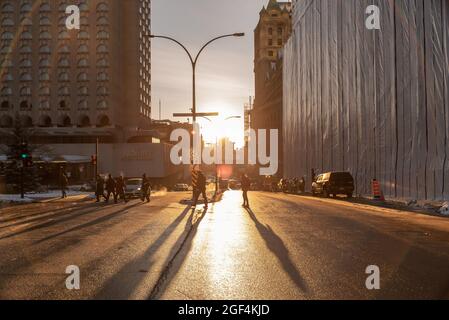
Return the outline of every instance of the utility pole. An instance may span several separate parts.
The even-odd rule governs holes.
[[[95,163],[95,179],[97,179],[98,171],[98,164],[99,148],[99,139],[97,136],[96,140],[96,144],[95,159],[96,160]]]
[[[161,113],[161,99],[159,99],[159,120],[161,121],[162,120]]]

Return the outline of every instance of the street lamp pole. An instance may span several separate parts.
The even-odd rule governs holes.
[[[167,36],[155,35],[149,35],[150,38],[160,38],[172,41],[181,46],[188,56],[192,66],[192,111],[193,123],[195,123],[197,118],[196,105],[196,68],[198,60],[201,54],[207,46],[215,41],[223,38],[232,37],[242,37],[246,34],[242,33],[235,33],[231,34],[224,35],[214,38],[206,43],[199,51],[194,59],[193,56],[189,51],[182,43],[175,39]]]

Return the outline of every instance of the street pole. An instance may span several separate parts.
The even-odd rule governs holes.
[[[21,195],[21,199],[24,199],[24,167],[22,163],[20,174],[20,185]]]
[[[218,178],[219,180],[218,171],[218,165],[216,162],[215,169],[215,197],[218,194],[219,190],[219,183]],[[218,146],[219,148],[218,139],[218,135],[216,135],[216,151],[214,152],[218,152]]]
[[[169,40],[181,46],[188,56],[191,63],[192,69],[192,112],[191,114],[193,122],[193,126],[195,127],[196,121],[198,115],[196,105],[196,66],[199,58],[204,49],[213,42],[220,39],[230,37],[242,37],[246,34],[242,33],[232,33],[234,34],[229,34],[216,37],[204,44],[202,48],[198,52],[194,59],[192,55],[186,47],[182,43],[175,39],[167,36],[155,35],[148,35],[151,39],[155,38],[159,38]],[[194,160],[192,157],[192,165],[194,164]],[[193,138],[192,140],[192,150],[193,148]],[[192,199],[193,201],[193,194]]]
[[[95,155],[95,167],[94,165],[95,182],[97,182],[98,170],[98,162],[99,146],[99,139],[97,136],[96,140]]]

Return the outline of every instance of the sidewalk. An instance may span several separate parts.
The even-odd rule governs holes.
[[[359,195],[359,196],[349,199],[345,197],[328,198],[331,199],[345,201],[349,203],[353,203],[372,206],[390,209],[393,209],[407,211],[437,216],[445,217],[449,217],[449,201],[429,200],[418,200],[420,201],[406,199],[396,198],[392,198],[386,197],[385,201],[375,200],[368,196]],[[300,196],[312,197],[314,196],[309,192],[301,193],[296,195]],[[292,192],[287,194],[293,194]],[[314,197],[315,198],[321,198],[319,197]]]

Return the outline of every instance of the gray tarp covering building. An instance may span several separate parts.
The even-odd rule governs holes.
[[[449,0],[298,0],[294,12],[294,33],[285,48],[284,59],[284,101],[283,114],[285,177],[306,176],[310,182],[311,168],[316,168],[320,172],[335,170],[350,170],[354,176],[358,194],[370,194],[370,181],[374,178],[380,180],[384,193],[392,197],[419,199],[449,199]],[[365,12],[369,4],[380,7],[380,30],[368,30],[364,24],[368,16]]]

